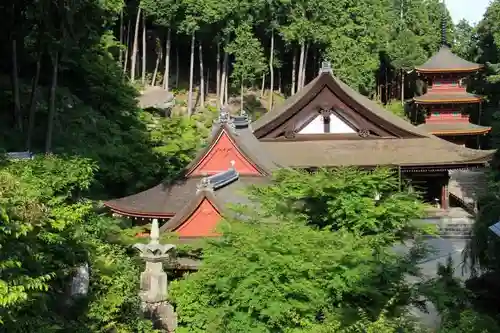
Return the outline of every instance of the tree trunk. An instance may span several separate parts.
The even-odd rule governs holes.
[[[292,67],[292,80],[291,91],[291,95],[294,95],[296,91],[296,74],[297,58],[297,54],[296,49],[293,50]]]
[[[266,76],[264,72],[262,75],[261,87],[260,96],[262,98],[263,98],[265,89],[265,80]]]
[[[270,91],[268,105],[268,110],[271,111],[273,106],[274,80],[274,69],[273,65],[274,57],[274,30],[272,30],[271,32],[271,36],[270,57],[269,63],[270,71]]]
[[[160,63],[163,56],[163,52],[161,44],[161,39],[160,41],[157,37],[155,44],[156,42],[156,53],[157,57],[156,59],[155,66],[151,82],[151,86],[155,86]]]
[[[20,98],[19,83],[18,71],[17,52],[17,41],[14,37],[11,42],[12,49],[11,51],[12,69],[11,76],[12,84],[12,88],[14,103],[14,116],[16,127],[21,133],[23,128],[22,123],[23,122],[22,117]]]
[[[244,80],[242,76],[240,87],[240,111],[241,115],[243,113],[244,103]]]
[[[126,73],[128,66],[130,40],[131,22],[131,21],[129,18],[126,32],[127,34],[126,39],[126,43],[125,48],[124,55],[123,74],[127,74]]]
[[[187,110],[188,116],[191,116],[193,112],[192,113],[193,105],[193,90],[194,68],[194,64],[195,42],[195,34],[193,31],[191,38],[191,44],[190,65],[189,86],[188,99]]]
[[[224,52],[224,56],[222,68],[221,82],[221,86],[220,90],[221,90],[220,102],[221,106],[225,104],[227,87],[226,88],[227,83],[227,79],[228,73],[227,74],[228,64],[228,58],[229,56],[227,52]]]
[[[388,76],[387,65],[385,68],[385,103],[388,103],[389,101],[389,89],[388,80]]]
[[[304,87],[306,80],[306,73],[308,54],[309,49],[309,45],[310,44],[306,43],[304,52],[304,56],[302,68],[301,83],[300,87],[301,89]]]
[[[179,84],[180,69],[179,60],[179,46],[177,46],[176,51],[176,79],[175,86],[177,90],[179,86]]]
[[[168,28],[167,33],[165,51],[165,66],[163,82],[163,87],[167,92],[169,91],[169,87],[170,67],[170,59],[171,39],[171,28]]]
[[[278,93],[281,94],[282,92],[282,78],[281,69],[278,69]]]
[[[198,51],[199,49],[199,57],[200,77],[200,85],[199,89],[200,99],[200,107],[203,108],[205,104],[205,83],[204,74],[203,53],[203,49],[201,40],[200,39]]]
[[[147,61],[147,48],[146,27],[146,16],[147,15],[143,14],[142,27],[142,65],[141,82],[144,87],[146,84],[146,75],[147,67],[146,69]]]
[[[123,50],[124,34],[123,23],[124,25],[123,18],[123,9],[121,9],[120,12],[120,17],[119,30],[120,28],[119,35],[119,42],[120,46],[119,53],[119,62],[120,66],[123,66]]]
[[[229,101],[229,96],[228,92],[229,88],[229,62],[226,62],[226,71],[225,84],[225,88],[224,99],[225,103],[228,103]]]
[[[38,86],[40,75],[42,53],[40,49],[37,56],[36,69],[35,75],[32,82],[29,109],[28,130],[26,142],[26,151],[31,151],[31,146],[36,114],[36,102],[37,98]]]
[[[221,89],[221,66],[220,61],[221,63],[220,50],[220,43],[217,44],[216,61],[216,106],[217,110],[219,110],[221,105],[220,101]]]
[[[205,96],[208,96],[209,92],[210,74],[210,68],[208,68],[207,71],[206,81],[204,82],[206,82],[205,87]]]
[[[404,107],[405,93],[405,74],[403,68],[401,71],[401,103]]]
[[[302,88],[302,84],[303,80],[302,79],[304,62],[305,52],[305,42],[301,42],[300,52],[299,65],[298,71],[297,88],[297,92]]]
[[[45,146],[45,153],[51,153],[52,147],[52,141],[54,124],[55,112],[55,105],[56,93],[58,77],[59,51],[56,51],[54,58],[52,60],[53,64],[52,79],[50,91],[49,102],[49,106],[48,121]]]
[[[132,50],[131,59],[130,78],[131,82],[135,82],[136,65],[138,49],[138,37],[140,21],[141,13],[141,9],[139,6],[138,10],[135,25]]]

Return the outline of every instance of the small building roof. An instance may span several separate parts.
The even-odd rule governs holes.
[[[448,46],[444,45],[443,44],[437,53],[436,53],[423,64],[415,68],[417,72],[424,73],[471,73],[479,70],[484,67],[483,65],[471,62],[464,59],[454,54]]]
[[[480,103],[482,100],[482,96],[477,95],[473,94],[463,91],[464,92],[458,91],[460,92],[448,92],[444,93],[434,92],[428,92],[420,96],[414,97],[414,101],[418,104],[457,104]]]
[[[435,123],[427,123],[419,125],[419,127],[430,133],[434,135],[444,136],[467,135],[477,135],[484,134],[488,133],[491,129],[491,127],[478,125],[468,122],[453,122],[443,123],[437,122]]]

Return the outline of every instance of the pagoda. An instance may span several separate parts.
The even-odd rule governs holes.
[[[466,80],[469,75],[474,74],[482,69],[483,65],[470,62],[452,53],[446,41],[445,21],[443,18],[442,31],[442,45],[438,52],[429,59],[422,65],[414,68],[427,85],[427,93],[414,98],[415,103],[426,111],[424,123],[418,126],[427,132],[454,143],[477,149],[478,136],[487,134],[492,128],[471,123],[467,109],[471,107],[478,107],[480,114],[482,97],[467,92]]]
[[[270,183],[272,172],[280,168],[296,168],[312,170],[320,167],[329,168],[344,166],[355,166],[367,169],[383,166],[395,169],[403,179],[419,179],[425,183],[425,200],[434,203],[437,199],[441,211],[446,212],[449,207],[448,170],[470,170],[484,167],[492,158],[494,151],[470,149],[441,139],[393,114],[351,88],[334,76],[328,63],[324,63],[317,77],[283,103],[254,122],[245,114],[232,116],[225,110],[221,110],[208,143],[175,181],[160,184],[147,190],[130,196],[107,201],[105,205],[116,214],[146,221],[159,218],[162,230],[176,233],[180,239],[187,240],[203,237],[216,237],[215,226],[222,217],[230,213],[227,208],[228,204],[251,203],[243,190],[249,185]]]

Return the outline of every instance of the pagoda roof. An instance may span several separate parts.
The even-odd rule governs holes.
[[[443,44],[437,53],[436,53],[423,64],[415,68],[416,71],[422,73],[448,73],[457,72],[468,73],[477,71],[484,67],[483,65],[471,62],[464,59],[454,54],[448,46],[444,45]]]
[[[482,101],[482,96],[477,95],[462,91],[456,92],[428,92],[420,96],[414,97],[414,101],[418,104],[457,104],[474,103],[478,103]]]
[[[436,122],[434,123],[427,123],[419,125],[419,127],[430,133],[434,135],[446,136],[463,135],[475,135],[484,134],[488,133],[491,129],[491,127],[478,125],[468,122],[448,122],[446,123]]]

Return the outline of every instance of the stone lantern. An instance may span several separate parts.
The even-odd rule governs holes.
[[[167,260],[170,256],[169,252],[176,247],[172,244],[159,244],[159,227],[157,219],[153,219],[150,234],[150,240],[148,244],[135,244],[134,247],[140,251],[140,256],[146,263],[145,270],[141,273],[140,282],[141,286],[140,291],[140,296],[144,313],[148,318],[152,319],[157,328],[163,329],[167,332],[175,332],[177,325],[177,317],[172,305],[168,301],[167,275],[163,268],[163,262]]]

